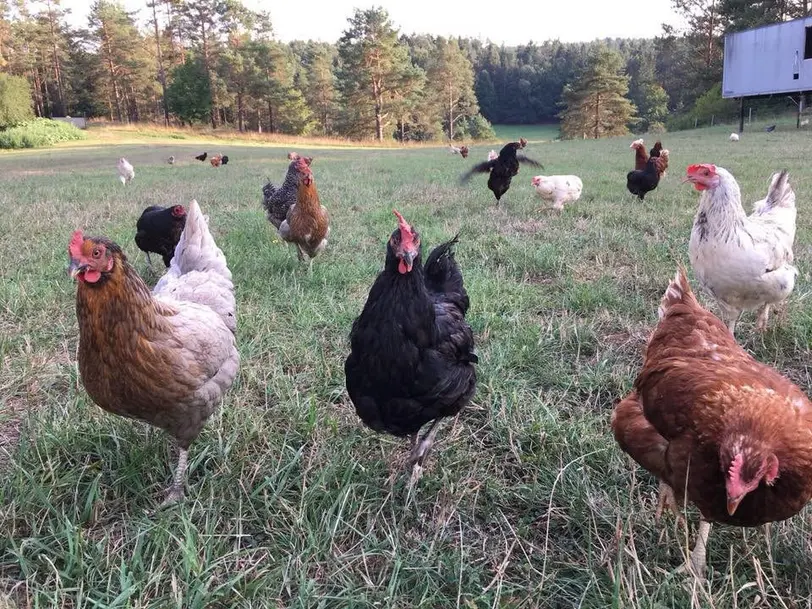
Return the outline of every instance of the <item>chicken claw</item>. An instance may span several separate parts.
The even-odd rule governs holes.
[[[770,305],[766,303],[761,310],[757,319],[756,330],[763,333],[766,329],[769,316],[769,311]]]
[[[160,507],[167,507],[182,500],[185,495],[183,487],[183,483],[185,478],[185,474],[188,467],[188,451],[185,449],[180,449],[178,461],[172,483],[163,502]]]

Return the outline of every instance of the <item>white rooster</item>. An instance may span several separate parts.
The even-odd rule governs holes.
[[[696,189],[702,192],[689,243],[690,261],[699,282],[718,302],[730,330],[734,332],[736,323],[742,311],[761,308],[756,326],[759,331],[766,329],[770,306],[786,299],[793,290],[798,270],[792,265],[796,220],[795,194],[790,186],[786,170],[773,174],[766,198],[756,202],[752,214],[747,216],[742,206],[739,185],[728,171],[712,164],[696,164],[688,167],[684,181],[693,183]]]
[[[135,174],[133,166],[123,157],[118,160],[117,166],[117,170],[119,179],[123,185],[125,185],[134,178]]]
[[[531,182],[542,199],[553,203],[552,208],[558,210],[563,210],[564,203],[574,202],[580,198],[583,189],[582,181],[578,176],[572,175],[559,175],[547,176],[539,175],[532,178]]]

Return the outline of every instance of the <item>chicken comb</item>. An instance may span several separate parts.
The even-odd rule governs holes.
[[[741,481],[741,472],[743,465],[743,457],[741,453],[738,453],[734,458],[729,468],[728,473],[728,477],[731,482],[740,483]]]
[[[401,243],[404,247],[404,249],[413,245],[413,239],[412,228],[404,218],[397,210],[393,210],[394,215],[398,218],[400,232],[401,234]]]
[[[69,245],[68,251],[70,256],[77,259],[83,256],[82,249],[84,242],[84,238],[83,233],[81,229],[77,229],[72,235]]]
[[[301,172],[306,173],[310,172],[310,161],[313,161],[307,157],[298,156],[295,160],[297,170]]]
[[[642,138],[634,141],[630,144],[630,148],[633,148],[637,146],[642,146],[644,145],[644,141]]]
[[[713,164],[704,163],[700,164],[693,164],[688,166],[686,172],[689,176],[697,172],[703,168],[709,169],[712,173],[716,173],[716,166]]]

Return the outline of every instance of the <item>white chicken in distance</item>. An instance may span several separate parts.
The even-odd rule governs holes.
[[[756,202],[752,214],[747,217],[741,203],[740,189],[735,179],[727,170],[712,164],[696,164],[688,167],[684,182],[690,182],[702,193],[693,226],[689,244],[689,254],[692,267],[701,285],[717,302],[732,334],[742,311],[760,308],[757,324],[759,332],[766,328],[770,306],[786,299],[793,290],[798,271],[793,264],[793,248],[796,226],[795,194],[790,186],[786,170],[773,174],[766,198]]]
[[[123,157],[118,160],[117,166],[117,170],[119,179],[123,185],[125,185],[134,178],[135,174],[133,166]]]

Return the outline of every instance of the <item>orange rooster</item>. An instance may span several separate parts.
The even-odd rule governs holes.
[[[644,144],[644,140],[641,138],[631,143],[630,148],[635,149],[635,170],[640,171],[645,171],[649,156]]]
[[[216,154],[218,155],[212,155],[209,160],[210,160],[211,165],[214,167],[219,167],[222,163],[222,155]]]
[[[724,323],[701,306],[694,295],[682,267],[664,294],[659,310],[659,322],[649,340],[643,368],[635,382],[634,391],[617,405],[612,416],[613,433],[620,447],[661,482],[660,510],[663,505],[680,506],[687,500],[699,509],[701,518],[696,544],[690,558],[690,568],[701,577],[706,561],[706,545],[712,522],[749,528],[789,518],[798,513],[812,496],[812,404],[800,389],[775,370],[756,361],[738,345]]]
[[[292,164],[297,176],[297,196],[296,203],[290,207],[286,214],[286,218],[279,226],[278,233],[285,242],[297,244],[299,261],[308,257],[310,262],[309,270],[312,270],[313,258],[325,248],[330,230],[327,209],[321,205],[310,166],[312,159],[299,156]]]
[[[180,449],[177,467],[164,504],[170,504],[182,498],[189,448],[235,378],[239,367],[239,358],[234,335],[236,328],[235,305],[231,275],[222,252],[213,240],[198,204],[193,200],[189,205],[186,223],[167,272],[151,292],[132,266],[119,246],[106,238],[85,237],[80,230],[75,231],[68,247],[71,276],[78,280],[76,311],[79,327],[78,364],[82,382],[89,396],[102,408],[112,413],[140,420],[163,429],[174,437]]]

